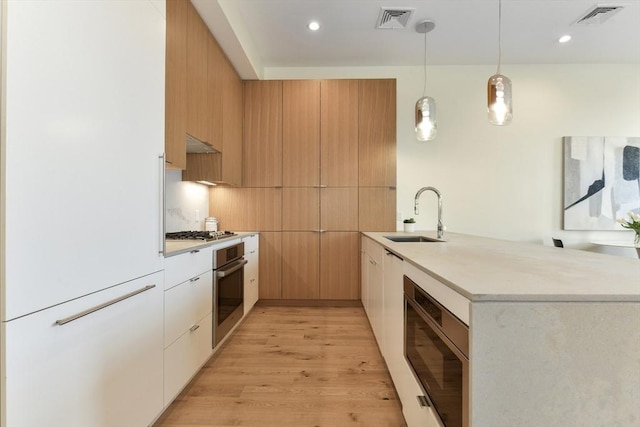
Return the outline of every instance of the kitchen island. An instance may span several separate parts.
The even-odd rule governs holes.
[[[364,232],[364,236],[403,260],[403,273],[423,288],[425,283],[437,283],[437,292],[445,298],[433,295],[469,326],[469,418],[471,426],[640,426],[640,261],[635,259],[450,233],[445,234],[445,242],[394,242],[384,237],[418,235],[435,238],[435,232],[400,233]]]

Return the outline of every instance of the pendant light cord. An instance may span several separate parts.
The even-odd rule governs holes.
[[[501,0],[499,0],[499,20],[498,41],[498,48],[499,46],[498,53],[498,60],[497,73],[495,74],[500,74],[501,58]]]
[[[427,33],[425,30],[424,37],[424,80],[423,93],[423,97],[427,96],[426,95],[427,72]]]

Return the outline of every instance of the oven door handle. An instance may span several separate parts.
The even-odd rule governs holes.
[[[248,261],[244,259],[241,259],[236,262],[232,264],[227,268],[220,270],[216,271],[216,277],[225,277],[231,274],[244,267],[248,262]]]

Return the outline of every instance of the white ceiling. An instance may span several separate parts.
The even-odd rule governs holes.
[[[427,35],[429,65],[475,65],[496,63],[498,39],[498,0],[193,0],[194,4],[236,66],[246,79],[248,64],[259,77],[264,67],[403,66],[414,66],[423,64],[424,36],[415,31],[415,23],[425,19],[433,20],[437,27]],[[502,0],[502,63],[552,64],[557,63],[640,63],[640,0],[598,2],[594,0]],[[415,8],[414,12],[405,29],[375,29],[380,7]],[[575,25],[576,21],[596,5],[623,5],[623,9],[601,24]],[[312,18],[321,24],[320,31],[312,32],[305,27]],[[574,38],[568,43],[560,44],[556,41],[562,34],[569,34]]]

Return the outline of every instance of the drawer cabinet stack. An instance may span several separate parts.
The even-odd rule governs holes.
[[[245,245],[245,252],[244,256],[247,261],[244,273],[244,314],[247,314],[259,299],[259,285],[258,280],[259,266],[259,234],[253,234],[242,238]]]
[[[164,405],[168,406],[171,402],[212,354],[212,317],[213,279],[212,264],[213,248],[209,247],[166,258],[165,268],[164,344]]]

